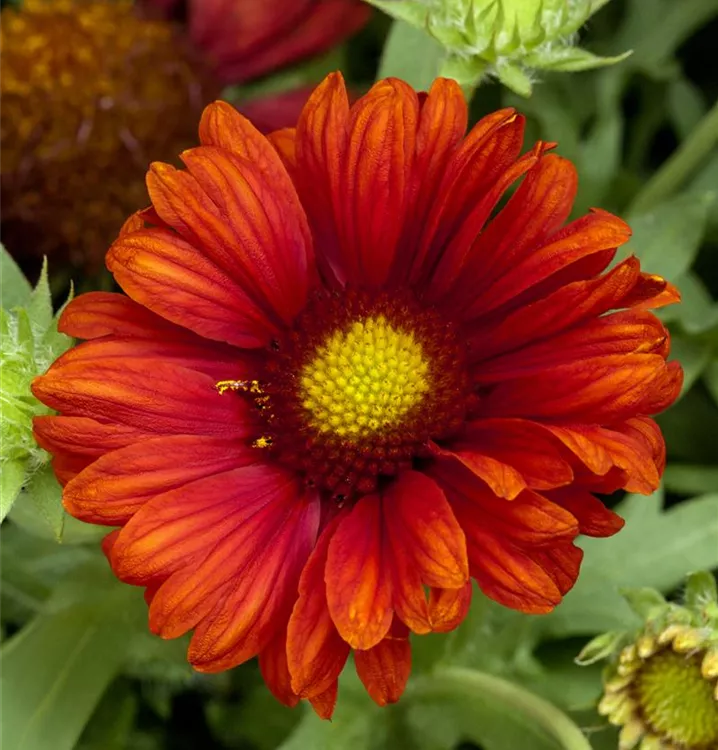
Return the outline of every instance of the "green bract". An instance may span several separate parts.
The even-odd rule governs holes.
[[[440,75],[453,78],[464,86],[475,86],[485,76],[495,76],[507,87],[522,96],[530,96],[536,69],[575,72],[612,64],[626,58],[630,52],[613,57],[599,57],[575,45],[577,31],[608,0],[366,0],[394,18],[425,30],[445,47],[446,55],[439,71]]]
[[[32,421],[35,416],[51,413],[49,409],[36,400],[29,389],[33,378],[46,371],[51,363],[72,345],[72,339],[57,331],[57,316],[53,314],[46,262],[36,287],[33,291],[7,252],[1,247],[0,271],[1,275],[2,305],[0,312],[0,473],[0,520],[4,519],[21,490],[39,471],[49,460],[49,455],[36,445],[32,433]]]

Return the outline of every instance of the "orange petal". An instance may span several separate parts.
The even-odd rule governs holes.
[[[404,227],[402,238],[397,248],[392,277],[398,283],[405,283],[410,273],[414,258],[425,231],[425,223],[436,200],[436,186],[442,179],[450,159],[464,136],[468,120],[468,109],[462,90],[453,79],[438,78],[433,83],[421,106],[416,137],[416,158],[411,177],[410,195],[413,196]]]
[[[481,405],[482,416],[521,417],[531,419],[545,418],[564,421],[613,422],[629,418],[638,413],[654,413],[653,406],[655,401],[665,404],[674,394],[674,384],[670,379],[663,356],[654,354],[620,354],[593,357],[557,366],[550,370],[500,383],[486,396]]]
[[[422,582],[426,585],[447,588],[458,588],[464,585],[468,579],[468,565],[464,535],[444,494],[434,480],[424,474],[414,471],[405,471],[384,491],[382,504],[391,547],[395,556],[401,554],[407,555],[416,567]]]
[[[370,696],[380,707],[398,701],[403,693],[411,671],[411,647],[408,640],[402,639],[386,638],[371,649],[354,652],[354,659],[357,673]]]
[[[68,483],[63,494],[63,504],[70,514],[86,522],[107,525],[120,525],[126,523],[146,503],[164,492],[183,486],[203,477],[221,473],[259,460],[257,452],[240,442],[215,437],[184,435],[176,435],[144,440],[106,454]]]
[[[338,225],[341,229],[342,259],[347,275],[353,282],[376,288],[385,282],[389,274],[408,209],[409,188],[414,162],[419,111],[418,98],[412,88],[398,79],[386,79],[379,82],[351,108],[347,151],[343,159],[341,190],[343,209],[336,217]]]
[[[490,326],[485,319],[470,329],[470,355],[473,362],[483,362],[503,353],[516,350],[533,341],[544,340],[581,322],[595,318],[613,308],[619,307],[626,294],[634,285],[639,273],[639,261],[635,258],[629,258],[599,278],[574,282],[560,288],[544,298],[520,307],[507,315],[502,313]]]
[[[153,337],[163,333],[182,331],[178,327],[126,296],[117,293],[99,292],[87,292],[73,299],[63,310],[58,323],[58,330],[70,336],[82,339],[93,339],[112,334],[122,336]]]
[[[463,448],[491,457],[505,465],[511,466],[520,473],[525,485],[532,489],[542,490],[567,484],[573,479],[573,472],[569,463],[565,460],[560,443],[543,425],[523,419],[503,419],[498,418],[476,420],[468,423],[459,445]]]
[[[641,273],[635,285],[622,301],[622,307],[630,307],[634,309],[655,309],[680,302],[681,298],[679,290],[672,284],[660,276],[646,273]]]
[[[238,284],[199,252],[197,248],[168,230],[148,229],[119,237],[109,250],[106,260],[108,268],[125,291],[136,301],[164,318],[193,331],[201,336],[245,347],[261,347],[267,343],[276,330]]]
[[[336,705],[338,692],[338,682],[336,679],[329,688],[321,694],[309,699],[309,701],[317,715],[322,719],[327,720],[331,719]]]
[[[660,481],[660,476],[650,447],[643,441],[617,431],[595,425],[571,425],[561,426],[555,425],[548,428],[595,474],[606,474],[614,465],[628,473],[625,488],[632,492],[639,492],[643,494],[650,494],[656,490]]]
[[[484,315],[511,300],[521,293],[558,274],[564,269],[588,257],[618,247],[630,238],[630,229],[621,219],[603,211],[594,212],[576,220],[551,236],[549,240],[539,247],[534,247],[520,258],[491,284],[474,285],[475,300],[466,314],[472,318]]]
[[[299,583],[299,596],[289,621],[287,640],[288,667],[291,674],[292,690],[301,696],[312,698],[321,695],[335,683],[346,661],[350,647],[340,636],[329,614],[324,579],[329,543],[342,516],[337,516],[323,531],[303,570]]]
[[[253,428],[250,408],[242,399],[221,397],[217,393],[214,380],[205,375],[160,361],[148,369],[146,361],[128,359],[112,359],[81,362],[52,367],[46,375],[35,379],[32,386],[34,395],[45,404],[70,416],[86,417],[104,422],[110,421],[148,433],[215,435],[233,439],[248,436]]]
[[[342,519],[329,544],[325,577],[329,610],[332,618],[342,638],[354,648],[368,649],[377,644],[387,633],[392,621],[392,591],[390,575],[386,568],[385,554],[382,548],[383,524],[381,501],[378,495],[366,495],[359,500],[349,514]]]
[[[566,487],[548,492],[547,496],[551,501],[564,508],[576,518],[579,524],[580,532],[585,535],[595,537],[608,537],[618,532],[625,524],[624,520],[617,514],[605,507],[603,503],[590,492],[579,487]]]
[[[465,618],[469,611],[472,595],[472,584],[470,580],[462,587],[458,589],[445,589],[431,588],[429,600],[429,615],[433,632],[448,632],[456,628]]]
[[[59,416],[36,416],[33,421],[33,434],[40,447],[53,454],[64,453],[72,453],[97,458],[105,453],[119,449],[138,441],[152,437],[153,433],[124,425],[110,424],[83,417]]]
[[[570,543],[561,543],[550,547],[532,550],[530,554],[532,558],[549,576],[553,580],[561,594],[565,595],[574,585],[578,576],[583,556],[583,550]]]
[[[285,167],[291,175],[295,173],[297,165],[296,148],[296,128],[284,128],[268,134],[267,139],[272,145],[277,152]]]

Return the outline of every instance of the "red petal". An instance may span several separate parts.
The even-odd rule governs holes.
[[[513,378],[538,375],[548,371],[553,372],[560,365],[572,365],[581,360],[609,355],[647,353],[660,355],[665,358],[668,352],[668,333],[663,325],[652,313],[639,311],[624,311],[602,316],[575,327],[561,334],[531,345],[525,346],[506,354],[484,362],[474,368],[474,376],[478,384],[485,385],[504,382]]]
[[[680,302],[681,298],[680,292],[674,285],[657,275],[641,273],[637,282],[631,291],[622,301],[622,306],[637,309],[655,309]]]
[[[325,577],[329,610],[339,633],[353,648],[368,649],[380,642],[388,631],[392,621],[392,591],[390,575],[386,569],[386,563],[382,540],[384,534],[381,501],[378,495],[366,495],[359,500],[349,514],[342,519],[329,544]]]
[[[336,517],[323,531],[303,570],[299,583],[299,596],[289,621],[287,641],[287,650],[289,670],[291,674],[293,691],[303,697],[313,698],[322,694],[335,683],[344,666],[350,650],[349,646],[340,636],[330,616],[327,602],[326,587],[324,580],[329,543],[341,517]]]
[[[164,318],[193,331],[201,336],[245,347],[260,347],[266,344],[276,330],[238,284],[208,259],[194,246],[167,230],[147,229],[120,237],[111,247],[106,258],[108,268],[125,291],[136,301]]]
[[[183,486],[203,477],[219,474],[244,465],[257,462],[260,457],[257,451],[247,447],[241,442],[206,436],[175,435],[144,440],[106,454],[77,476],[67,485],[63,494],[63,504],[70,514],[86,522],[107,525],[120,525],[125,523],[146,503],[164,492]]]
[[[467,317],[475,318],[484,315],[515,298],[520,294],[585,258],[608,250],[612,250],[626,242],[630,236],[630,230],[623,221],[606,212],[596,211],[573,222],[554,234],[546,243],[539,247],[533,247],[520,258],[492,283],[474,285],[474,302],[466,313]]]
[[[233,439],[249,436],[253,428],[250,407],[243,399],[218,395],[213,379],[199,373],[159,361],[149,367],[147,361],[128,359],[85,362],[52,367],[46,375],[35,379],[32,389],[38,399],[55,410],[104,422],[111,421],[148,433],[215,435]]]
[[[394,555],[406,554],[417,568],[422,584],[444,588],[458,588],[464,585],[468,579],[468,565],[464,535],[444,494],[434,480],[419,472],[405,470],[385,491],[382,504],[391,547]]]
[[[532,551],[531,556],[551,578],[555,583],[561,594],[565,595],[573,586],[578,576],[583,556],[583,551],[571,543],[563,543],[547,548]]]
[[[355,651],[354,656],[356,669],[358,675],[372,699],[380,706],[397,702],[403,693],[411,671],[411,647],[408,640],[402,639],[386,638],[371,649],[360,651]]]
[[[328,720],[332,717],[337,700],[338,688],[338,682],[335,680],[333,684],[325,691],[319,695],[309,699],[309,701],[317,715],[322,719]]]
[[[336,277],[343,283],[343,270],[340,266],[339,249],[339,229],[336,220],[343,208],[344,197],[340,190],[340,168],[347,146],[349,119],[349,101],[341,73],[332,73],[312,93],[299,119],[296,130],[297,179],[303,204],[312,225],[317,251],[317,263],[324,276],[328,278]]]
[[[40,447],[53,454],[70,453],[95,458],[107,453],[124,447],[140,440],[152,437],[151,432],[123,425],[101,423],[93,419],[82,417],[58,416],[40,416],[33,419],[33,434]]]
[[[526,487],[540,490],[567,484],[574,478],[571,467],[564,457],[559,441],[543,426],[534,422],[518,419],[497,419],[476,420],[468,424],[461,438],[460,446],[492,458],[515,469],[521,476]],[[497,494],[502,494],[483,477]]]
[[[72,300],[63,310],[58,323],[58,330],[70,336],[82,339],[93,339],[112,334],[121,336],[150,337],[183,330],[168,321],[156,315],[146,308],[124,295],[105,292],[88,292]]]
[[[462,587],[458,589],[440,589],[434,588],[430,589],[429,606],[429,615],[433,632],[448,632],[456,628],[465,618],[469,611],[472,595],[472,584],[470,580]]]
[[[300,699],[292,690],[287,663],[287,649],[286,630],[281,630],[259,654],[259,666],[263,678],[273,695],[283,704],[290,707],[296,706]]]
[[[664,408],[674,395],[675,386],[662,355],[653,354],[620,354],[594,357],[557,366],[550,370],[500,383],[481,402],[481,416],[521,417],[530,419],[543,418],[566,421],[605,422],[620,421],[642,413],[654,413],[658,405]]]
[[[357,284],[380,287],[387,279],[403,227],[408,206],[409,190],[415,154],[419,109],[418,99],[412,88],[397,79],[385,79],[374,85],[367,95],[357,101],[350,112],[348,147],[342,162],[342,179],[340,183],[342,210],[336,217],[342,244],[342,263],[346,278]]]
[[[445,450],[436,447],[435,452],[448,464],[456,461],[485,482],[496,495],[511,501],[528,487],[520,472],[512,466],[485,455],[478,450],[472,448]]]
[[[632,492],[639,492],[643,494],[650,494],[658,488],[660,477],[651,449],[644,440],[639,440],[632,436],[624,434],[618,431],[594,425],[568,425],[564,426],[549,426],[550,430],[594,473],[599,475],[606,474],[614,465],[627,472],[625,488]]]
[[[618,532],[624,525],[624,520],[618,515],[604,506],[602,502],[591,493],[579,487],[567,487],[548,492],[547,497],[553,502],[569,511],[578,520],[580,532],[585,535],[595,537],[608,537]]]
[[[634,285],[639,272],[638,259],[629,258],[604,275],[596,279],[575,282],[562,287],[545,298],[517,309],[507,315],[501,314],[489,321],[484,319],[470,329],[470,354],[472,361],[479,362],[487,360],[497,355],[516,350],[532,341],[545,340],[559,332],[584,321],[595,318],[613,308],[619,307],[626,294]]]
[[[403,230],[403,236],[397,248],[392,275],[393,281],[405,284],[411,271],[413,259],[425,231],[425,223],[436,200],[436,187],[441,180],[451,157],[463,139],[468,121],[468,110],[464,96],[458,84],[450,79],[439,78],[435,80],[421,106],[416,139],[416,157],[411,179],[410,193],[412,197],[411,204]]]

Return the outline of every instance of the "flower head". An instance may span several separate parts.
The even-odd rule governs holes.
[[[577,32],[608,0],[366,0],[390,15],[425,30],[446,48],[446,56],[440,70],[441,74],[456,78],[462,85],[475,86],[484,76],[495,76],[506,86],[522,96],[530,96],[536,70],[575,72],[612,64],[623,60],[629,53],[613,57],[599,57],[575,45]]]
[[[58,360],[34,385],[35,395],[61,414],[35,420],[37,441],[53,453],[68,512],[88,522],[122,527],[107,537],[106,552],[118,578],[147,588],[152,631],[170,638],[194,629],[188,660],[203,672],[228,669],[257,654],[266,680],[276,695],[289,704],[308,697],[322,716],[331,715],[339,674],[352,648],[359,675],[378,704],[398,700],[410,671],[408,632],[450,631],[466,616],[474,577],[485,593],[506,606],[532,613],[549,612],[573,585],[582,558],[576,535],[609,536],[624,523],[593,494],[623,488],[648,494],[656,488],[664,464],[664,441],[651,417],[676,399],[683,378],[678,363],[667,363],[668,333],[648,309],[677,300],[677,292],[662,279],[641,272],[635,257],[606,270],[630,231],[620,219],[599,210],[565,225],[577,186],[573,166],[541,142],[522,155],[524,119],[510,108],[488,115],[466,134],[467,107],[457,83],[440,78],[424,96],[397,79],[382,80],[350,108],[342,77],[335,73],[313,92],[296,127],[265,136],[222,101],[207,107],[200,123],[200,146],[182,153],[185,170],[154,162],[146,179],[153,206],[131,217],[107,255],[107,265],[128,296],[95,292],[75,299],[62,317],[62,330],[87,341]],[[492,217],[506,189],[523,179],[506,205]]]
[[[150,159],[174,160],[179,152],[193,144],[198,119],[204,106],[215,98],[224,82],[244,82],[305,56],[322,51],[355,31],[366,20],[368,8],[357,0],[310,0],[292,3],[260,0],[205,0],[190,4],[186,29],[161,17],[142,17],[131,0],[26,0],[20,8],[2,9],[3,74],[0,83],[3,102],[1,172],[4,243],[26,266],[46,253],[95,273],[101,267],[104,254],[127,216],[147,202],[144,177]],[[298,96],[258,102],[264,120],[274,127],[293,123],[307,96],[303,90]]]
[[[689,577],[687,607],[658,601],[648,612],[640,606],[641,594],[645,599],[645,592],[635,592],[639,602],[637,611],[645,617],[646,624],[616,655],[605,676],[605,692],[598,709],[613,724],[620,727],[619,750],[629,750],[640,745],[641,750],[710,750],[718,745],[718,598],[714,579],[709,573],[697,573]],[[656,592],[649,592],[653,601],[660,596]]]

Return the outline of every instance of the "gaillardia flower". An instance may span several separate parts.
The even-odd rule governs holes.
[[[605,691],[597,709],[613,724],[621,728],[619,736],[619,750],[709,750],[718,747],[718,598],[715,581],[710,574],[702,572],[690,575],[687,586],[685,606],[661,601],[659,593],[648,590],[649,598],[658,602],[652,605],[643,628],[618,650],[604,676]],[[587,646],[588,652],[600,638]],[[636,594],[646,596],[640,589]]]
[[[132,0],[25,0],[21,7],[2,9],[2,99],[1,168],[3,242],[27,269],[44,254],[53,255],[54,268],[63,260],[94,274],[101,266],[104,255],[126,217],[146,203],[144,176],[151,158],[170,160],[193,143],[201,110],[217,96],[224,84],[246,82],[339,43],[363,24],[370,9],[358,0],[206,0],[188,3],[186,24],[173,23],[169,17],[142,17]],[[253,105],[272,129],[294,123],[304,101],[301,93],[257,100]],[[154,0],[140,4],[147,15],[158,2]]]
[[[294,128],[263,136],[241,115],[221,101],[207,107],[200,123],[200,146],[181,154],[186,170],[154,162],[146,179],[153,206],[131,217],[107,255],[107,265],[128,296],[95,292],[72,301],[61,319],[62,331],[87,341],[60,358],[34,385],[34,394],[61,415],[36,419],[36,437],[54,457],[67,511],[86,522],[122,527],[107,536],[106,553],[120,580],[146,587],[151,630],[168,639],[194,629],[188,659],[200,671],[226,670],[258,654],[266,682],[285,704],[308,697],[322,717],[332,714],[339,672],[353,649],[357,672],[379,704],[398,700],[410,672],[409,634],[454,629],[468,611],[473,576],[487,596],[529,614],[549,612],[575,582],[581,558],[576,535],[609,536],[623,524],[593,493],[655,490],[663,468],[665,444],[651,417],[676,399],[682,380],[680,365],[666,362],[669,334],[648,309],[677,300],[677,292],[661,278],[642,273],[632,257],[605,271],[631,232],[621,220],[599,209],[565,226],[576,188],[574,167],[541,142],[521,156],[524,119],[510,108],[488,115],[466,135],[467,107],[457,83],[439,78],[425,96],[397,79],[382,80],[350,108],[342,77],[334,73],[314,91]],[[520,186],[492,219],[503,193],[523,176]]]

